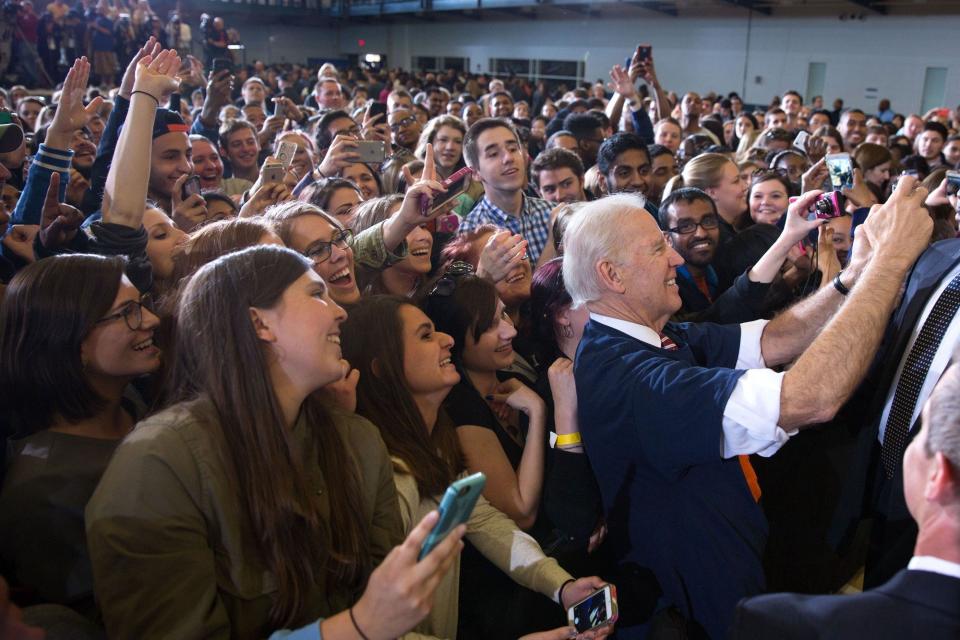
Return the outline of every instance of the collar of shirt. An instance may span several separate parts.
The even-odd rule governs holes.
[[[711,265],[708,265],[705,270],[705,274],[706,280],[712,291],[714,291],[718,285],[718,278],[715,271]],[[693,282],[695,281],[693,276],[690,272],[686,265],[680,265],[677,269],[677,274],[689,281]]]
[[[661,339],[659,334],[649,327],[625,320],[594,313],[590,313],[590,319],[598,323],[620,331],[640,341],[657,348],[661,348]]]
[[[960,564],[946,560],[933,556],[914,556],[910,561],[908,565],[908,570],[918,570],[931,572],[955,578],[960,579]]]

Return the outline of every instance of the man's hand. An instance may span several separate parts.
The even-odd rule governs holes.
[[[505,279],[525,259],[528,243],[521,235],[502,230],[491,235],[482,251],[478,262],[477,275],[496,283]]]
[[[917,177],[904,175],[900,178],[895,190],[887,202],[872,209],[865,222],[857,231],[857,245],[862,228],[866,228],[874,251],[874,261],[881,260],[905,271],[929,244],[933,227],[932,219],[922,205],[927,195],[927,189],[918,185]]]
[[[298,123],[305,119],[304,114],[301,110],[292,100],[285,96],[280,96],[272,99],[275,105],[275,114]]]
[[[70,176],[65,196],[67,202],[77,206],[81,205],[85,192],[90,188],[90,181],[81,174],[75,169],[71,168],[69,172]]]
[[[205,222],[208,214],[204,198],[199,194],[192,194],[186,199],[182,200],[182,191],[184,183],[190,178],[190,174],[183,174],[175,183],[172,195],[172,205],[173,213],[172,218],[179,229],[189,233],[204,222]]]
[[[805,194],[808,192],[822,189],[824,183],[829,175],[829,171],[825,164],[825,160],[822,158],[816,162],[802,175],[801,184],[801,191]]]
[[[861,169],[854,169],[853,176],[853,186],[842,190],[843,195],[858,208],[863,207],[869,207],[878,203],[877,198],[869,188],[863,179]]]
[[[229,70],[222,70],[212,75],[206,85],[206,94],[201,112],[201,121],[205,126],[212,128],[217,126],[220,109],[230,102],[234,84],[234,77]]]
[[[174,50],[163,50],[153,55],[144,55],[137,63],[136,76],[133,92],[144,92],[157,100],[158,105],[166,102],[170,94],[177,90],[178,84],[176,73],[180,66],[180,59]]]
[[[283,128],[285,120],[283,115],[274,115],[266,118],[262,127],[258,133],[258,137],[261,148],[269,148],[273,141]]]
[[[36,258],[33,247],[35,239],[40,228],[39,225],[13,225],[9,229],[7,234],[3,237],[2,242],[3,246],[23,260],[29,263],[35,262]]]
[[[139,61],[147,55],[154,56],[160,53],[162,47],[155,37],[151,36],[147,41],[137,52],[130,61],[123,75],[118,94],[125,99],[129,100],[134,89],[134,83],[136,75],[136,71]]]
[[[611,82],[609,84],[610,89],[624,97],[628,100],[637,96],[637,91],[633,80],[627,71],[620,65],[616,63],[610,71]]]
[[[318,168],[321,174],[325,177],[330,177],[338,175],[343,168],[350,164],[356,163],[361,160],[357,151],[358,143],[357,139],[353,136],[341,134],[336,136]]]
[[[93,115],[98,112],[103,102],[101,97],[96,97],[85,108],[83,104],[83,98],[86,91],[90,70],[90,64],[84,56],[74,62],[64,81],[60,101],[47,133],[46,144],[57,149],[69,149],[74,132],[84,127]]]
[[[381,114],[371,117],[369,113],[371,108],[369,106],[364,114],[362,125],[362,135],[363,139],[373,141],[383,141],[389,147],[391,140],[390,131],[385,120],[385,114]]]
[[[40,239],[43,246],[51,250],[67,245],[73,240],[84,219],[83,214],[75,207],[59,202],[60,173],[54,172],[51,176],[50,182],[42,210],[42,217],[40,235]]]

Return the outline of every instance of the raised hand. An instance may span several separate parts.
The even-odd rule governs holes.
[[[43,246],[51,250],[67,245],[72,241],[84,219],[83,214],[74,207],[59,201],[60,174],[56,172],[51,174],[50,182],[43,206],[41,219],[40,240]]]
[[[815,163],[824,158],[827,152],[827,145],[823,138],[816,136],[809,136],[806,141],[805,146],[805,150],[811,162]]]
[[[136,70],[136,76],[133,92],[144,92],[157,100],[158,104],[165,103],[168,96],[178,89],[179,85],[176,75],[179,71],[181,62],[179,57],[174,50],[161,50],[155,55],[146,55],[138,60]]]
[[[782,235],[783,241],[791,246],[802,240],[813,230],[824,224],[825,220],[816,218],[808,221],[809,210],[823,193],[817,189],[803,194],[788,206]]]
[[[385,114],[378,114],[372,117],[370,115],[370,107],[368,106],[364,113],[362,125],[362,137],[366,140],[377,140],[382,141],[389,145],[390,143],[390,132],[385,120]]]
[[[432,208],[428,205],[427,215],[423,215],[423,197],[432,202],[434,197],[444,192],[443,187],[437,174],[432,144],[427,144],[424,162],[424,167],[419,180],[413,183],[406,191],[399,213],[400,218],[408,225],[414,226],[447,214],[452,210],[454,203],[448,203],[445,207]]]
[[[853,176],[853,186],[842,190],[843,195],[847,197],[856,207],[868,207],[878,203],[876,197],[863,180],[861,169],[854,169]]]
[[[46,141],[48,145],[58,149],[69,149],[74,132],[86,126],[88,122],[99,110],[103,102],[101,97],[96,97],[85,107],[82,102],[86,91],[90,72],[90,64],[84,56],[75,61],[65,78],[59,104],[48,130]]]
[[[811,191],[821,189],[825,181],[829,175],[829,171],[826,166],[824,158],[822,157],[817,161],[802,175],[801,184],[801,189],[804,194]]]
[[[893,263],[897,268],[908,268],[929,243],[933,227],[932,219],[922,206],[927,196],[927,189],[919,185],[917,177],[904,175],[898,181],[896,188],[886,203],[872,208],[863,226],[867,229],[874,254],[874,260],[882,259]],[[858,228],[856,233],[855,252],[862,229]]]
[[[491,235],[481,252],[478,264],[477,275],[496,283],[505,279],[525,258],[528,243],[518,234],[513,234],[509,231],[503,230]]]
[[[357,150],[358,142],[355,137],[350,135],[341,134],[336,136],[318,168],[321,174],[325,177],[330,177],[338,175],[341,170],[348,165],[359,162],[360,158]]]
[[[626,70],[625,71],[621,65],[617,64],[610,70],[611,83],[609,83],[610,89],[628,99],[636,95],[637,91],[634,84],[634,80]]]
[[[119,95],[124,98],[129,100],[132,92],[136,75],[136,69],[140,60],[147,55],[156,56],[161,50],[161,46],[154,36],[151,36],[143,46],[138,51],[130,61],[124,73],[119,90]]]

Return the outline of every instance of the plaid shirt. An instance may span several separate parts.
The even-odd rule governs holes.
[[[520,235],[528,242],[527,250],[531,263],[535,265],[546,245],[549,235],[549,220],[553,205],[545,200],[524,195],[520,217],[509,215],[490,202],[486,196],[473,208],[460,225],[459,232],[464,233],[472,231],[484,224],[491,224]]]

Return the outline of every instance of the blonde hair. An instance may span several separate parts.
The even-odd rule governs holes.
[[[697,188],[703,191],[714,188],[720,184],[724,167],[733,161],[724,154],[714,153],[704,153],[693,158],[684,165],[682,172],[683,186]]]

